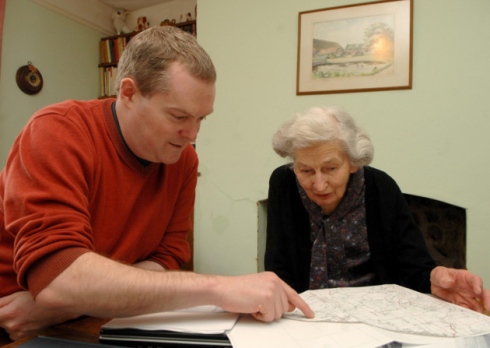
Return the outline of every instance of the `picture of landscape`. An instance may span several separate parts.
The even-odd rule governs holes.
[[[313,23],[312,64],[312,79],[334,79],[360,77],[387,76],[394,73],[395,56],[394,58],[395,36],[394,31],[395,15],[390,13],[378,15]]]
[[[413,0],[384,0],[384,1],[350,5],[299,12],[298,21],[298,50],[296,94],[303,95],[329,93],[341,93],[406,89],[412,89],[412,44]]]

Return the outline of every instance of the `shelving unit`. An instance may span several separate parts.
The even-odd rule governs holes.
[[[99,98],[115,97],[115,83],[117,72],[117,64],[122,53],[127,44],[133,36],[139,33],[137,32],[130,33],[106,37],[105,37],[100,40],[100,62],[98,66],[99,70],[100,88]],[[187,32],[191,33],[192,35],[197,36],[197,24],[195,20],[174,24],[176,26]]]

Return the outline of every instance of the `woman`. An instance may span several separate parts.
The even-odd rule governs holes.
[[[280,156],[290,158],[294,163],[278,167],[271,175],[268,202],[267,243],[265,257],[265,269],[274,272],[297,291],[302,292],[308,289],[385,284],[397,284],[423,293],[432,293],[449,301],[482,312],[484,302],[490,310],[490,292],[483,289],[481,278],[466,271],[436,266],[426,248],[422,234],[414,222],[406,202],[396,182],[384,172],[368,166],[373,157],[373,146],[367,134],[357,126],[351,116],[340,109],[315,107],[302,114],[297,115],[283,125],[273,137],[273,148]]]

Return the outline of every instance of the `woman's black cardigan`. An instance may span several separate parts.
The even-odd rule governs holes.
[[[367,231],[372,263],[377,277],[376,284],[397,284],[421,292],[430,293],[430,273],[436,265],[428,252],[421,232],[415,223],[400,188],[392,178],[382,171],[368,166],[364,167],[366,217]],[[274,170],[270,178],[267,211],[267,233],[265,259],[265,270],[274,272],[282,279],[298,292],[308,291],[311,253],[310,228],[309,218],[300,198],[294,173],[289,165],[283,165]]]

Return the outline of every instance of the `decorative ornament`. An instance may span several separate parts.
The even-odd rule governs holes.
[[[148,21],[146,16],[142,16],[137,18],[137,25],[135,29],[135,31],[141,31],[146,29],[149,28],[150,25]]]
[[[21,66],[17,71],[16,76],[16,81],[18,86],[23,92],[27,94],[32,95],[36,94],[40,92],[43,86],[43,79],[41,74],[37,68],[33,66],[29,60],[28,65]]]
[[[113,24],[116,31],[117,35],[126,34],[131,32],[131,30],[127,24],[125,23],[128,12],[124,9],[120,9],[118,10],[112,14]]]
[[[176,21],[175,19],[169,20],[170,19],[165,19],[165,20],[160,22],[160,26],[176,26]]]

